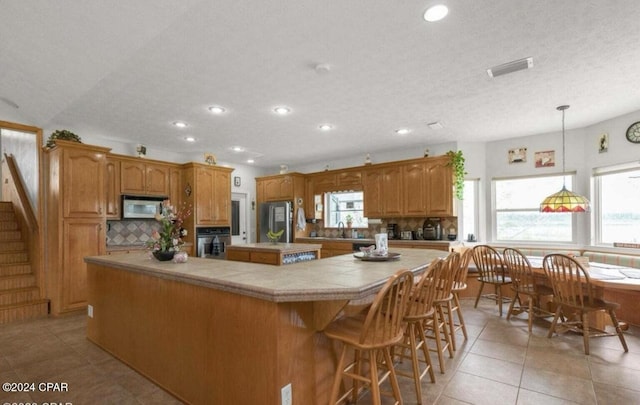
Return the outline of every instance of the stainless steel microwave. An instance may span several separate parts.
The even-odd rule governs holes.
[[[155,218],[156,215],[161,213],[162,209],[162,202],[167,199],[167,197],[147,196],[138,196],[122,195],[122,215],[123,219],[146,219]]]

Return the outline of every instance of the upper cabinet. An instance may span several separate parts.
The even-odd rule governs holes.
[[[398,216],[402,216],[402,183],[401,178],[402,172],[399,166],[391,166],[383,167],[372,167],[364,171],[363,189],[364,193],[364,215],[370,218],[376,218]]]
[[[192,217],[188,219],[188,223],[193,223],[194,226],[230,226],[231,222],[231,173],[233,169],[224,167],[212,166],[195,163],[189,163],[184,166],[184,182],[181,187],[184,189],[183,197],[183,201],[190,205],[193,213]]]
[[[50,155],[52,160],[56,162],[62,173],[61,186],[63,191],[60,200],[63,205],[63,217],[103,217],[105,213],[105,194],[104,179],[106,156],[105,150],[97,148],[75,148],[76,145],[66,145],[53,150]]]
[[[105,178],[106,196],[105,194],[106,202],[106,215],[107,219],[119,219],[121,215],[120,209],[121,205],[120,190],[120,167],[121,163],[120,160],[114,158],[108,157],[106,163]]]
[[[169,166],[160,164],[141,161],[122,160],[120,169],[121,173],[121,193],[126,194],[150,195],[167,196],[170,190],[169,171]]]
[[[305,196],[305,176],[299,173],[289,173],[285,174],[275,175],[256,178],[257,196],[257,203],[273,201],[294,201]]]

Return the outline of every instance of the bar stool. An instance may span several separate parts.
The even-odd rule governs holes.
[[[444,260],[436,259],[429,266],[416,285],[412,290],[404,320],[406,324],[404,331],[404,340],[395,347],[400,348],[400,361],[406,358],[411,358],[412,368],[411,372],[396,369],[396,374],[413,379],[418,404],[422,403],[422,396],[421,381],[428,371],[432,383],[435,383],[435,377],[425,334],[425,322],[432,317],[435,310],[433,305],[436,283],[432,281],[441,277],[440,273],[444,270]],[[426,363],[425,369],[421,371],[420,363]],[[422,351],[422,360],[418,354],[418,350]],[[404,353],[409,350],[410,356]]]
[[[427,332],[426,337],[434,340],[436,347],[429,350],[436,352],[438,356],[440,371],[443,375],[445,373],[444,354],[447,350],[450,358],[453,358],[453,347],[451,341],[451,336],[449,330],[449,323],[443,309],[446,306],[447,300],[451,299],[451,289],[453,284],[454,270],[458,264],[460,259],[459,253],[453,252],[448,255],[444,260],[443,269],[438,278],[433,278],[435,284],[434,311],[433,315],[426,325]]]
[[[389,377],[396,404],[403,404],[390,352],[392,346],[402,341],[404,333],[403,320],[407,308],[407,304],[413,285],[413,274],[408,270],[401,270],[392,275],[377,294],[367,313],[359,315],[341,318],[328,325],[324,332],[329,338],[342,342],[342,349],[337,368],[330,399],[330,404],[337,404],[351,395],[351,401],[356,403],[359,392],[358,384],[362,382],[370,386],[374,405],[379,405],[381,392],[379,385]],[[338,398],[343,375],[349,377],[352,381],[352,387]],[[383,362],[387,370],[382,376],[378,376],[378,368],[379,362]],[[347,354],[350,348],[354,350],[354,360],[347,364]],[[368,376],[363,374],[362,361],[368,362]],[[382,351],[382,359],[377,358]],[[368,359],[364,358],[368,353]]]
[[[468,336],[459,299],[459,293],[467,289],[467,285],[466,281],[468,272],[468,268],[472,255],[472,249],[467,248],[461,255],[459,264],[454,276],[453,285],[451,291],[452,295],[452,299],[447,302],[446,310],[448,319],[452,345],[453,350],[456,351],[456,333],[458,330],[462,330],[464,339],[467,340]],[[455,314],[457,314],[458,322],[455,322]]]

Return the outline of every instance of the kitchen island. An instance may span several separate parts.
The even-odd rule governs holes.
[[[226,246],[226,257],[228,260],[278,265],[294,264],[299,262],[320,259],[322,246],[321,244],[296,243],[252,243]]]
[[[183,401],[196,404],[280,404],[282,388],[291,383],[293,404],[326,404],[328,398],[336,363],[334,344],[320,332],[335,316],[348,309],[347,303],[365,303],[370,301],[389,276],[405,267],[419,275],[433,259],[444,255],[442,251],[415,249],[393,249],[402,255],[399,260],[384,262],[365,262],[348,255],[278,267],[261,264],[191,258],[184,264],[156,261],[143,254],[87,257],[90,315],[87,325],[88,338]]]

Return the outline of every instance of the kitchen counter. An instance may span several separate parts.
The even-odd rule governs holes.
[[[327,404],[336,365],[335,345],[320,331],[339,314],[350,309],[348,305],[369,303],[389,277],[403,267],[420,274],[432,259],[444,255],[440,250],[393,249],[402,255],[399,260],[384,262],[367,262],[356,259],[352,254],[283,266],[194,258],[183,264],[156,261],[144,253],[86,257],[91,316],[87,319],[87,337],[186,403],[255,404],[280,405],[281,387],[292,385],[292,404]]]
[[[251,244],[231,245],[227,246],[226,251],[226,256],[227,260],[248,262],[277,265],[286,265],[306,261],[319,259],[321,255],[320,252],[322,248],[322,244],[283,243],[274,244],[272,243],[249,243]]]

